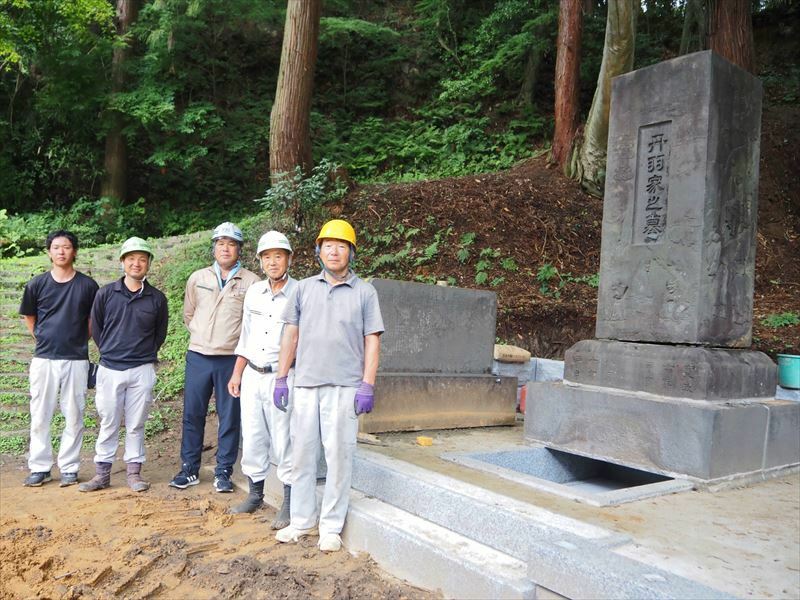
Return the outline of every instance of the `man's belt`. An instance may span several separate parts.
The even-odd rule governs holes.
[[[264,367],[260,367],[254,364],[248,360],[247,362],[248,366],[260,374],[264,374],[273,372],[272,364],[269,364]]]

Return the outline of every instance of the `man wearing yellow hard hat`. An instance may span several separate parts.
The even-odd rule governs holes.
[[[381,335],[384,329],[377,293],[373,286],[359,278],[352,270],[357,244],[354,228],[344,220],[327,221],[316,239],[316,252],[323,271],[301,281],[281,316],[285,324],[281,344],[273,401],[278,408],[286,409],[289,403],[288,372],[296,357],[291,427],[292,437],[292,484],[290,525],[277,532],[276,539],[281,542],[296,542],[302,537],[319,532],[319,548],[326,553],[341,550],[340,534],[347,514],[353,459],[358,429],[358,415],[372,410],[374,399],[373,388],[378,367]],[[316,495],[317,462],[321,446],[328,466],[321,508],[317,520]]]

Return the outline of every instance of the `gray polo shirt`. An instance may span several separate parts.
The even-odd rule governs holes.
[[[344,283],[333,287],[326,279],[323,272],[299,282],[282,315],[282,322],[299,326],[299,334],[294,385],[300,387],[316,387],[326,385],[358,387],[362,381],[364,365],[364,339],[366,335],[383,333],[384,327],[376,290],[372,285],[362,280],[354,274]]]

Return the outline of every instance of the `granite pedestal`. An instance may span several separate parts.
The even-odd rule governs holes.
[[[797,464],[800,453],[800,404],[787,401],[698,401],[597,387],[559,383],[529,383],[529,399],[526,407],[525,434],[527,439],[544,443],[549,447],[593,458],[672,476],[689,477],[698,480],[712,480],[735,477],[746,477]]]
[[[677,346],[604,340],[582,340],[565,352],[565,368],[564,379],[570,382],[634,391],[644,391],[664,396],[711,400],[721,400],[774,397],[776,386],[776,368],[772,360],[763,352],[692,346]]]

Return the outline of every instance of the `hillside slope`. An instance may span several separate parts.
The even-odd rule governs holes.
[[[509,171],[405,184],[372,185],[355,188],[342,204],[330,207],[332,214],[351,219],[360,229],[363,242],[358,268],[369,275],[430,282],[449,279],[453,285],[496,290],[499,304],[497,334],[501,340],[528,348],[536,356],[560,357],[577,340],[593,337],[596,306],[596,278],[599,266],[602,201],[583,192],[577,183],[565,178],[558,169],[549,167],[544,156],[523,162]],[[771,354],[800,351],[800,326],[767,327],[761,322],[766,316],[800,311],[800,192],[794,180],[800,159],[800,107],[780,105],[766,108],[763,115],[754,309],[753,347]],[[314,270],[312,252],[303,249],[298,264],[301,270]]]

